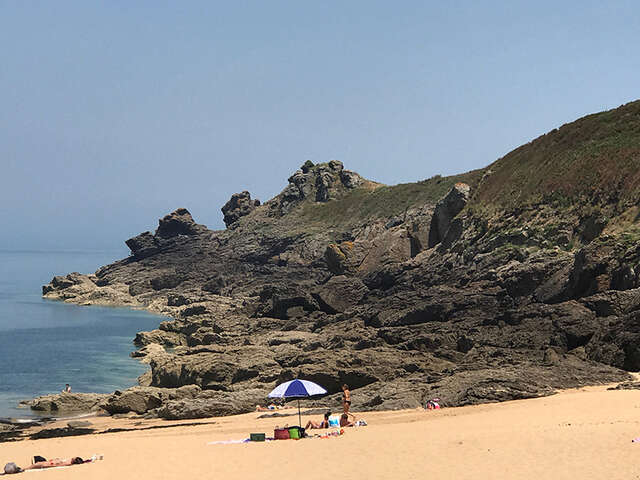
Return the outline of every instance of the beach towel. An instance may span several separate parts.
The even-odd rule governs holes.
[[[207,445],[217,445],[236,444],[247,443],[251,440],[247,438],[248,439],[229,440],[208,442]]]

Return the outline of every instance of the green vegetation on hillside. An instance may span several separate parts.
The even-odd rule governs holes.
[[[507,208],[542,202],[574,203],[580,197],[587,201],[598,202],[636,201],[640,196],[640,100],[616,109],[588,116],[554,130],[511,152],[488,167],[490,173],[474,195],[475,204]]]
[[[410,208],[425,205],[434,205],[458,182],[469,183],[472,187],[478,184],[484,170],[475,170],[464,174],[446,177],[437,176],[423,181],[392,186],[381,186],[374,189],[366,188],[358,188],[337,199],[324,203],[309,202],[304,204],[298,214],[301,221],[308,225],[313,224],[331,226],[340,226],[357,224],[367,219],[388,218],[397,215],[402,215]]]

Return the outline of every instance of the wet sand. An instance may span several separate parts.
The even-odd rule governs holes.
[[[172,479],[181,478],[267,479],[280,478],[336,478],[389,479],[393,478],[438,479],[629,479],[640,478],[640,444],[631,441],[640,435],[640,391],[607,391],[605,387],[590,387],[577,390],[569,390],[550,397],[434,411],[416,410],[357,413],[369,423],[367,427],[349,428],[340,437],[212,446],[209,442],[246,438],[251,431],[272,434],[273,426],[297,423],[297,417],[258,419],[259,413],[195,421],[173,422],[133,419],[91,418],[95,428],[142,428],[190,423],[190,426],[16,442],[0,444],[0,465],[13,460],[20,466],[28,465],[33,454],[48,458],[76,456],[89,457],[95,453],[104,454],[104,460],[79,466],[23,473],[19,478],[112,480],[116,478]]]

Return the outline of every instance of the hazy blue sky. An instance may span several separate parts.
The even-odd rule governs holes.
[[[316,162],[338,159],[366,177],[389,184],[420,180],[436,174],[451,174],[486,165],[516,147],[553,128],[586,114],[614,107],[640,97],[640,3],[636,1],[386,1],[142,1],[0,1],[0,248],[118,249],[126,238],[156,226],[158,218],[178,207],[187,207],[197,221],[215,229],[223,226],[220,208],[232,193],[246,189],[264,201],[284,188],[288,176],[308,158]]]

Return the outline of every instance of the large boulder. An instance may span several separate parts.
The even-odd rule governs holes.
[[[101,407],[111,414],[116,414],[133,412],[139,414],[143,414],[149,411],[160,407],[165,402],[172,400],[179,400],[187,398],[192,398],[198,395],[201,391],[199,387],[195,385],[188,385],[180,388],[172,389],[149,387],[135,387],[122,391],[117,391],[111,395],[102,403]]]
[[[439,201],[436,206],[433,215],[429,232],[429,249],[446,239],[452,221],[468,203],[470,191],[470,186],[464,183],[457,183],[444,198]]]
[[[20,402],[21,405],[26,406],[35,411],[53,413],[84,413],[98,410],[102,402],[106,400],[109,396],[108,394],[84,393],[64,393],[54,394],[37,397],[31,400]]]
[[[281,214],[286,214],[300,202],[307,199],[317,202],[326,202],[331,199],[338,198],[343,192],[360,186],[365,180],[356,173],[344,169],[342,162],[334,159],[329,162],[316,164],[308,161],[288,179],[289,183],[279,196],[279,208]]]
[[[357,278],[341,275],[330,278],[324,285],[317,288],[313,293],[314,298],[318,301],[321,309],[326,312],[332,314],[343,312],[352,308],[361,300],[368,290],[366,286]]]
[[[171,347],[182,345],[186,345],[186,340],[184,335],[176,332],[166,331],[158,329],[155,329],[151,331],[142,331],[137,333],[133,343],[137,346],[143,346],[155,344]]]
[[[252,200],[249,191],[244,191],[242,192],[233,194],[230,199],[221,209],[224,216],[224,224],[228,227],[234,223],[240,218],[247,215],[260,205],[260,201],[256,199]]]
[[[157,241],[151,232],[147,231],[129,239],[125,242],[128,248],[130,249],[133,256],[138,259],[145,258],[159,252],[159,247]]]
[[[266,347],[251,346],[231,347],[212,345],[213,346],[195,347],[183,352],[179,355],[169,355],[152,359],[150,363],[152,371],[152,385],[171,388],[195,384],[204,389],[215,390],[227,390],[234,384],[247,381],[261,383],[273,381],[278,375],[280,371],[280,365],[274,360],[275,352]]]
[[[205,226],[196,224],[188,210],[185,208],[178,208],[178,209],[159,220],[159,225],[154,236],[164,239],[171,238],[180,235],[195,235],[203,232],[207,230]]]
[[[255,406],[263,402],[269,390],[265,389],[245,389],[233,392],[204,391],[193,398],[185,398],[166,402],[155,412],[158,417],[171,420],[206,418],[218,416],[226,416],[250,412],[255,410]]]

